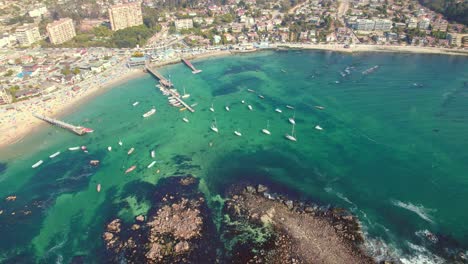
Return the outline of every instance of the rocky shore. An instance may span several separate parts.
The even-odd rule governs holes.
[[[221,226],[217,230],[213,223],[213,216],[208,208],[204,197],[198,190],[198,180],[192,176],[168,178],[156,186],[152,201],[152,207],[146,216],[142,215],[136,216],[132,223],[126,223],[119,218],[109,221],[102,236],[106,249],[108,262],[125,263],[365,263],[375,263],[373,259],[365,255],[360,246],[364,240],[357,219],[345,210],[319,206],[314,204],[294,201],[268,191],[267,187],[262,185],[244,187],[228,196],[223,208]]]
[[[259,184],[256,188],[248,186],[238,193],[232,194],[225,204],[224,210],[227,216],[224,221],[222,233],[225,240],[230,241],[229,246],[231,251],[228,257],[230,263],[376,263],[373,259],[365,255],[360,246],[363,241],[363,237],[357,219],[346,211],[342,209],[323,207],[313,204],[293,201],[279,195],[268,192],[268,188]]]
[[[192,177],[172,177],[157,186],[153,199],[153,206],[147,216],[140,215],[135,217],[134,223],[125,223],[120,219],[114,219],[107,224],[106,230],[102,236],[108,254],[107,258],[110,262],[135,263],[200,263],[207,261],[206,263],[214,263],[216,256],[217,239],[214,232],[215,228],[209,216],[209,212],[204,197],[198,191],[198,180]]]

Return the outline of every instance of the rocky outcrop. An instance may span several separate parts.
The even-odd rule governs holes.
[[[227,216],[222,226],[222,235],[226,239],[229,252],[227,257],[229,262],[235,263],[374,263],[373,259],[365,255],[359,246],[363,240],[358,221],[345,210],[337,208],[321,207],[317,205],[288,199],[280,195],[268,192],[268,188],[259,184],[256,189],[248,185],[242,192],[233,194],[225,203],[224,212]]]
[[[216,249],[219,245],[214,226],[209,216],[209,212],[204,197],[198,190],[198,182],[196,178],[190,177],[171,177],[156,186],[151,208],[147,216],[139,215],[135,217],[135,222],[129,225],[124,224],[118,219],[111,221],[107,226],[103,237],[109,257],[113,261],[133,263],[216,263]]]

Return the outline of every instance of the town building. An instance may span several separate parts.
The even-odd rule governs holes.
[[[193,27],[193,20],[191,19],[180,19],[175,21],[175,26],[177,30],[188,29],[194,28]]]
[[[61,44],[72,39],[72,38],[76,36],[75,28],[74,27],[73,20],[70,18],[63,18],[61,19],[48,24],[46,28],[47,30],[50,42],[55,45]]]
[[[36,42],[40,40],[41,38],[38,27],[33,25],[25,25],[17,28],[15,32],[16,38],[20,46],[29,46]]]
[[[143,24],[142,10],[139,2],[131,2],[133,3],[119,4],[111,6],[108,10],[111,27],[112,30],[115,31],[126,28],[141,25]]]
[[[446,20],[442,19],[436,19],[432,24],[432,30],[435,31],[443,31],[441,32],[447,31],[448,23]]]
[[[421,19],[418,23],[418,28],[423,30],[427,30],[429,28],[430,24],[430,20],[428,18],[425,18]]]
[[[468,34],[462,34],[452,33],[448,33],[447,35],[447,39],[449,42],[449,44],[454,46],[461,47],[468,47]]]
[[[417,19],[413,17],[414,18],[410,18],[407,22],[407,28],[410,29],[417,28],[418,23]]]
[[[376,23],[372,20],[366,19],[357,19],[356,21],[355,28],[356,30],[363,31],[370,31],[374,30],[375,24]]]
[[[7,104],[11,103],[12,102],[12,98],[10,94],[8,93],[4,87],[0,88],[0,105]]]
[[[391,21],[387,19],[378,19],[374,20],[375,23],[374,30],[379,31],[387,31],[391,30],[392,26],[392,21]]]
[[[38,7],[29,11],[28,14],[29,16],[34,18],[35,17],[40,17],[45,14],[47,13],[47,9],[46,6],[42,6]]]

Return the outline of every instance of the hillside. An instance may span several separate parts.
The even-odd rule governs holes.
[[[435,11],[443,14],[449,21],[453,21],[464,24],[464,25],[468,26],[468,0],[461,0],[457,1],[453,0],[418,0],[422,5],[427,7]]]

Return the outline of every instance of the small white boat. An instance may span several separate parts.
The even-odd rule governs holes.
[[[107,148],[109,152],[112,151],[112,147],[111,146],[107,146],[109,147]]]
[[[186,98],[190,97],[190,94],[186,94],[185,87],[184,88],[184,94],[180,97],[185,98]]]
[[[135,149],[133,148],[132,148],[126,153],[129,155],[133,153]]]
[[[101,190],[101,184],[98,184],[97,187],[97,192],[100,192]]]
[[[248,92],[255,93],[255,91],[251,89],[247,89]]]
[[[326,108],[322,106],[317,106],[319,105],[315,106],[316,109],[323,110]]]
[[[295,119],[295,111],[293,117],[291,117],[289,118],[289,122],[294,125],[296,124]]]
[[[216,118],[214,122],[210,127],[210,129],[216,133],[218,133],[219,132],[216,124]]]
[[[136,106],[140,103],[137,101],[133,103],[133,106]]]
[[[57,151],[59,152],[56,152],[53,154],[48,157],[52,159],[53,158],[54,158],[60,154],[62,152]]]
[[[81,148],[78,146],[74,147],[70,147],[69,150],[72,151],[78,150]]]
[[[288,109],[292,109],[293,111],[294,107],[293,106],[287,105],[286,106]]]
[[[240,132],[236,130],[235,132],[234,130],[234,134],[237,136],[242,136],[241,132]]]
[[[323,130],[323,128],[318,125],[317,126],[316,124],[315,129],[319,130]]]
[[[155,158],[155,152],[153,149],[151,152],[151,158]]]
[[[187,123],[189,123],[189,119],[187,117],[183,117],[182,120]]]
[[[36,168],[42,164],[43,162],[43,160],[41,160],[37,162],[33,165],[32,164],[32,168]]]
[[[248,108],[251,112],[253,109],[254,108],[250,105],[248,105]]]
[[[271,135],[271,132],[268,130],[269,126],[269,119],[267,122],[267,128],[266,129],[262,129],[262,131],[264,134]]]
[[[213,105],[213,103],[209,109],[211,112],[215,112]]]
[[[245,100],[242,100],[241,103],[244,104],[245,104]]]
[[[123,144],[123,143],[120,139],[118,143],[121,147]]]
[[[225,106],[225,110],[229,112],[230,110],[229,106]]]
[[[152,109],[144,114],[143,115],[144,118],[148,117],[152,115],[157,111],[155,110],[157,109],[153,108]]]
[[[150,163],[147,167],[148,169],[153,167],[156,163],[156,161],[154,161]]]
[[[297,140],[295,136],[294,135],[294,126],[293,124],[292,129],[291,135],[287,134],[285,134],[286,139],[288,139],[288,140],[296,142]]]
[[[278,108],[276,108],[275,111],[279,113],[282,113],[282,110]]]
[[[263,99],[266,98],[262,95],[258,95],[259,98]]]

